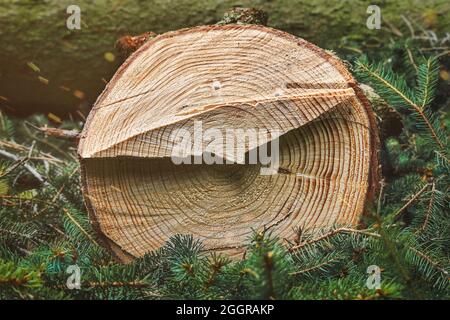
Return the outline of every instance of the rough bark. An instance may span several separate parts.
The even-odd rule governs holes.
[[[390,32],[384,27],[380,30],[369,30],[365,27],[367,6],[373,2],[369,0],[340,1],[318,0],[298,0],[248,1],[226,0],[222,1],[204,0],[179,0],[175,1],[157,0],[140,1],[136,0],[111,1],[103,0],[93,1],[83,0],[75,1],[81,7],[82,30],[67,30],[66,25],[66,7],[74,2],[67,0],[32,1],[28,0],[2,0],[0,4],[0,37],[2,47],[0,51],[0,106],[18,112],[51,111],[59,115],[81,108],[88,109],[117,68],[120,62],[114,49],[115,42],[124,35],[135,35],[150,31],[160,33],[185,27],[217,23],[225,11],[237,4],[262,9],[269,15],[269,26],[277,28],[302,37],[327,49],[337,49],[341,37],[386,39]],[[448,31],[450,16],[447,0],[418,1],[410,0],[388,0],[380,4],[383,18],[397,25],[401,24],[401,14],[412,16],[421,21],[428,8],[434,9],[437,18],[434,27],[439,30]]]

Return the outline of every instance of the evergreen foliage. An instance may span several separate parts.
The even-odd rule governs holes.
[[[42,116],[34,116],[26,121],[10,118],[0,112],[0,299],[418,299],[450,299],[449,273],[450,267],[449,171],[448,116],[434,99],[439,93],[439,61],[435,58],[422,59],[416,70],[416,82],[413,86],[411,69],[395,72],[391,63],[371,63],[365,56],[355,62],[355,71],[362,81],[371,85],[402,117],[404,128],[400,135],[387,137],[383,142],[385,167],[391,168],[385,178],[377,201],[364,218],[365,229],[354,229],[347,226],[336,226],[317,235],[298,227],[295,244],[276,238],[263,230],[256,230],[246,244],[246,253],[243,259],[235,261],[221,255],[205,252],[201,242],[188,235],[175,235],[161,248],[129,264],[120,264],[98,243],[87,216],[81,195],[78,167],[74,143],[47,136],[39,128],[50,123]],[[381,288],[371,290],[366,286],[367,268],[375,264],[381,268]],[[69,290],[66,284],[69,275],[66,271],[71,264],[81,268],[81,288]],[[59,126],[64,129],[80,129],[81,124],[67,121]]]

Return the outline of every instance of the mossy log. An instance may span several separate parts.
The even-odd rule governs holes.
[[[88,109],[122,61],[118,58],[114,48],[115,41],[125,35],[135,35],[150,31],[160,33],[185,27],[217,23],[226,10],[236,5],[259,8],[268,13],[269,19],[268,25],[302,37],[327,49],[337,48],[342,37],[362,38],[369,37],[386,38],[390,32],[384,27],[380,30],[370,30],[366,28],[367,8],[373,1],[367,0],[342,1],[312,0],[237,1],[233,0],[216,1],[210,0],[150,0],[146,1],[130,0],[117,1],[101,0],[96,1],[80,0],[75,2],[81,9],[81,30],[68,30],[66,26],[66,8],[74,2],[70,0],[2,0],[0,4],[0,37],[2,45],[0,52],[0,107],[19,113],[28,113],[34,111],[51,111],[58,115],[84,107]],[[434,11],[432,22],[437,30],[448,30],[450,18],[447,0],[418,1],[408,0],[387,0],[380,4],[383,18],[395,24],[401,24],[401,14],[421,19],[428,7]]]

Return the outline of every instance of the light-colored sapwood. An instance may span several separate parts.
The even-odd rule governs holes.
[[[332,55],[303,40],[277,30],[259,26],[228,25],[197,27],[163,34],[149,41],[124,63],[95,104],[82,133],[78,150],[82,167],[83,190],[91,217],[104,241],[124,262],[159,247],[174,234],[191,234],[203,240],[206,250],[213,250],[235,255],[242,253],[244,244],[253,230],[269,230],[282,239],[295,242],[296,228],[319,230],[333,225],[357,225],[376,186],[377,172],[377,137],[372,113],[364,97],[344,64]],[[194,121],[202,121],[203,129],[252,128],[280,132],[280,168],[275,175],[260,175],[261,164],[189,164],[175,165],[170,158],[174,142],[170,135],[181,128],[192,131]],[[235,146],[242,151],[248,151],[270,141],[266,138]],[[224,153],[221,157],[233,161],[232,155]]]

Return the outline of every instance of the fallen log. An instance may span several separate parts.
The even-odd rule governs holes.
[[[123,261],[129,261],[159,247],[171,236],[177,234],[192,234],[204,242],[206,250],[224,252],[233,256],[242,254],[244,244],[253,230],[268,231],[290,242],[296,242],[296,228],[319,230],[335,225],[354,226],[358,224],[366,206],[377,189],[378,175],[378,137],[373,114],[362,92],[343,63],[334,56],[303,40],[278,30],[254,25],[226,25],[189,28],[163,34],[150,40],[135,52],[117,72],[93,107],[81,136],[78,151],[81,163],[83,190],[90,215],[102,242]],[[250,162],[253,150],[262,150],[270,145],[270,167],[260,159],[255,163]],[[190,140],[178,154],[181,138]],[[241,141],[242,133],[258,132],[255,136],[249,134]],[[232,144],[227,134],[232,130]]]
[[[223,13],[243,1],[187,0],[168,1],[152,0],[147,1],[125,0],[116,2],[79,0],[74,3],[70,1],[53,0],[43,1],[21,0],[2,0],[0,4],[0,38],[2,42],[0,53],[0,107],[19,115],[35,112],[51,112],[61,117],[68,113],[79,109],[86,112],[114,73],[121,62],[114,49],[115,42],[124,35],[136,35],[151,31],[160,33],[185,27],[215,23],[220,20]],[[245,6],[254,6],[265,11],[269,15],[268,25],[309,40],[327,49],[338,49],[345,37],[369,42],[375,38],[381,46],[393,34],[384,22],[381,30],[366,29],[367,7],[373,3],[369,0],[354,1],[304,0],[290,1],[274,0],[270,1],[246,1]],[[433,21],[433,29],[448,33],[450,14],[446,0],[417,1],[405,0],[388,0],[380,4],[383,21],[388,21],[395,26],[403,25],[401,15],[407,15],[421,22],[428,20]],[[67,15],[66,10],[70,4],[77,4],[81,11],[81,29],[69,30],[66,26]],[[432,19],[425,19],[423,15],[431,10]],[[224,22],[234,22],[232,17]]]

